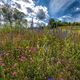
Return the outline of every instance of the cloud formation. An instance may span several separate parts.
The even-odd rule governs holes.
[[[59,17],[58,20],[66,22],[66,21],[69,22],[73,21],[73,18],[72,17],[68,15],[66,15]]]
[[[62,20],[62,21],[66,21],[75,22],[80,21],[80,0],[50,0],[49,7],[49,12],[51,17]]]
[[[25,13],[27,21],[29,19],[30,22],[33,17],[35,23],[42,22],[44,23],[44,20],[48,19],[48,15],[49,17],[48,12],[48,11],[46,7],[45,6],[41,6],[40,4],[40,6],[36,6],[34,2],[32,1],[34,0],[12,0],[16,6],[15,7],[20,11],[24,13]],[[13,6],[14,6],[14,5],[13,4]]]
[[[59,12],[60,14],[60,11],[65,11],[63,10],[67,9],[68,6],[72,4],[75,0],[50,0],[49,7],[49,8],[51,15],[55,15]],[[53,8],[53,9],[52,10],[52,8]]]
[[[15,8],[21,12],[22,12],[26,15],[26,19],[30,22],[32,21],[32,17],[35,24],[40,23],[45,23],[46,24],[45,20],[49,19],[47,18],[49,17],[47,8],[45,6],[37,5],[36,5],[34,0],[5,0],[1,0],[0,4],[2,4],[2,1],[4,2],[3,3],[7,4],[11,7],[10,8],[14,9]]]
[[[10,0],[8,0],[9,3],[7,4],[12,4],[14,5],[15,4],[17,9],[20,10],[20,11],[25,13],[28,19],[29,16],[29,18],[34,17],[34,21],[36,18],[38,20],[43,19],[41,21],[47,20],[48,16],[50,17],[48,18],[52,17],[56,19],[63,19],[64,22],[64,20],[67,21],[80,21],[79,18],[80,20],[80,0],[11,0],[11,3],[10,2]],[[3,0],[4,1],[6,2],[6,0]],[[1,2],[2,0],[0,0]]]

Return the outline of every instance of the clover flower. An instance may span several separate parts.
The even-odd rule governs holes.
[[[30,47],[29,50],[29,52],[34,53],[37,51],[36,47]]]
[[[24,54],[20,55],[19,60],[23,62],[24,61],[26,60],[26,55],[22,55]]]
[[[13,71],[15,72],[12,72],[12,76],[15,76],[13,77],[17,76],[17,72]]]
[[[15,64],[11,67],[13,68],[16,68],[18,64],[17,63],[13,63]]]

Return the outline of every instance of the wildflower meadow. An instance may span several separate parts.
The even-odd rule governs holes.
[[[15,27],[11,29],[7,26],[0,29],[0,80],[80,80],[80,34],[76,32],[69,30],[71,31],[64,30],[58,29],[60,28],[54,29],[56,28],[52,29],[45,28],[43,29],[33,29],[19,28]],[[12,38],[10,41],[10,37],[12,31]]]

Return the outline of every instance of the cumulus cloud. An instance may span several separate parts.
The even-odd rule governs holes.
[[[12,0],[14,4],[12,5],[14,8],[17,8],[19,11],[21,11],[21,12],[25,13],[26,17],[27,20],[30,22],[32,20],[32,17],[34,19],[34,23],[41,23],[42,22],[42,23],[45,23],[44,20],[48,19],[49,15],[48,15],[48,11],[47,8],[45,6],[41,6],[41,5],[40,6],[36,6],[33,0]],[[15,4],[15,5],[14,5]]]
[[[32,22],[32,17],[33,19],[34,24],[40,24],[38,23],[46,24],[46,22],[45,22],[48,18],[49,17],[47,8],[44,6],[39,5],[39,6],[35,4],[36,3],[32,0],[7,0],[9,1],[8,4],[6,0],[3,2],[6,2],[10,7],[10,8],[14,9],[15,8],[21,12],[23,12],[26,16],[26,18],[30,24],[31,20]]]
[[[48,18],[49,14],[48,16],[48,11],[46,7],[40,6],[36,6],[35,9],[36,17],[38,17],[40,19],[44,19]]]
[[[3,6],[4,5],[2,1],[0,1],[0,6]]]

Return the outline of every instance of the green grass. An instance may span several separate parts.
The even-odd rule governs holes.
[[[49,80],[50,77],[54,79],[55,80],[80,80],[80,35],[75,33],[74,35],[74,33],[70,31],[67,35],[67,36],[63,38],[62,34],[63,35],[65,31],[66,30],[64,30],[60,32],[59,33],[57,29],[53,30],[55,31],[50,31],[50,30],[45,28],[42,30],[35,31],[37,30],[24,29],[24,28],[20,30],[19,28],[13,28],[12,30],[8,27],[0,29],[0,52],[5,55],[1,55],[0,57],[0,61],[1,59],[0,66],[0,80]],[[9,31],[13,31],[12,32],[13,38],[11,43],[10,36],[11,32]]]

